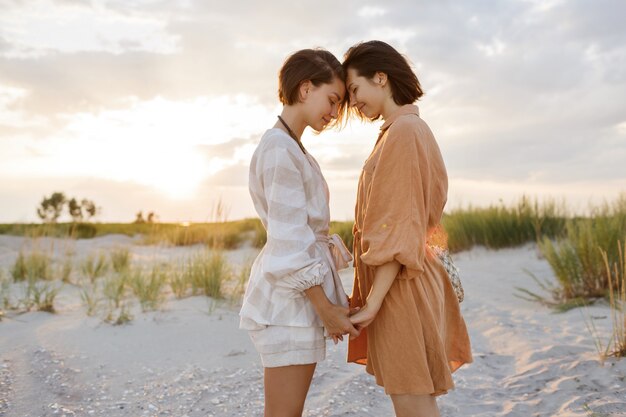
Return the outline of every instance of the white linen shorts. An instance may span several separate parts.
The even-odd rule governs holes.
[[[325,360],[326,350],[326,343],[323,327],[309,327],[275,326],[271,325],[259,330],[250,330],[249,334],[256,349],[260,355],[263,367],[267,368],[316,363]]]

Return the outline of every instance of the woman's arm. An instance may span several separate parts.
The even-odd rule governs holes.
[[[381,306],[384,298],[394,281],[401,267],[399,262],[394,260],[377,267],[376,268],[373,285],[367,298],[365,306],[357,313],[350,317],[350,320],[355,326],[358,331],[367,326],[373,321]]]
[[[334,336],[350,333],[350,337],[357,337],[359,332],[352,323],[349,317],[349,308],[333,304],[329,301],[321,286],[317,285],[310,288],[304,291],[312,303],[319,317],[321,318],[328,333]]]

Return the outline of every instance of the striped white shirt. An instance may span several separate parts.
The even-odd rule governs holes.
[[[282,130],[274,128],[264,134],[251,160],[249,175],[249,190],[256,210],[267,232],[267,242],[253,264],[240,313],[240,328],[251,330],[263,328],[268,325],[306,327],[323,325],[304,291],[312,286],[321,285],[330,301],[335,304],[347,306],[347,298],[336,269],[345,267],[351,256],[337,235],[328,236],[330,219],[328,186],[315,159],[309,154],[304,154],[296,142]]]

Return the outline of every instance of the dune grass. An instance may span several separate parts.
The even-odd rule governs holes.
[[[619,242],[626,238],[626,197],[623,197],[611,204],[605,204],[594,209],[590,218],[567,219],[563,235],[556,239],[545,237],[539,242],[539,248],[553,270],[556,277],[559,290],[556,294],[556,299],[563,301],[579,298],[588,299],[609,297],[609,273],[606,267],[605,256],[610,265],[617,263],[620,257]]]
[[[143,275],[141,269],[137,269],[133,271],[129,270],[122,271],[122,273],[111,276],[105,279],[102,288],[103,295],[108,302],[110,308],[119,308],[126,295],[128,287],[127,283],[132,279],[142,279],[142,276],[138,278],[133,277],[134,274]],[[91,284],[95,286],[96,282],[92,281]]]
[[[133,293],[138,300],[143,311],[150,311],[158,309],[165,299],[164,289],[167,281],[167,273],[165,268],[161,265],[154,265],[146,275],[138,268],[135,269],[135,273],[131,274],[128,283]]]
[[[559,203],[553,200],[548,200],[542,203],[524,196],[517,202],[510,206],[502,205],[492,205],[485,208],[471,207],[454,209],[443,217],[442,222],[447,234],[449,251],[454,252],[471,249],[474,245],[480,245],[494,249],[517,246],[529,242],[536,241],[543,237],[556,237],[562,234],[568,213],[565,203]]]
[[[184,278],[190,285],[191,290],[194,295],[202,294],[212,298],[219,299],[223,298],[222,286],[225,280],[230,279],[230,269],[223,254],[218,251],[205,251],[189,258],[184,268]]]
[[[107,273],[109,266],[106,256],[104,252],[99,252],[97,255],[92,253],[85,259],[83,261],[81,265],[81,271],[84,277],[88,278],[91,282],[93,284],[97,278],[99,278],[103,276]]]
[[[109,256],[112,268],[114,272],[119,273],[129,268],[131,259],[132,257],[129,248],[125,247],[119,247],[113,249],[109,252]]]
[[[97,281],[92,284],[87,284],[83,285],[80,289],[80,293],[81,299],[86,307],[87,308],[86,312],[88,316],[92,316],[96,314],[100,299],[99,294],[98,283]]]
[[[609,288],[609,300],[611,308],[612,331],[612,348],[609,355],[619,357],[626,357],[626,240],[624,240],[624,246],[620,241],[618,244],[618,258],[615,262],[610,263],[608,254],[603,251],[602,256],[605,265],[608,278]]]
[[[90,233],[77,233],[75,224],[71,223],[43,224],[0,224],[0,234],[23,236],[34,238],[49,237],[68,238],[90,238],[114,234],[121,234],[133,237],[141,234],[143,244],[165,243],[175,246],[187,246],[199,244],[204,244],[211,248],[222,249],[232,249],[237,247],[246,240],[246,235],[253,234],[258,235],[259,242],[263,240],[262,233],[258,233],[262,227],[258,219],[246,219],[235,221],[219,221],[207,223],[139,223],[94,223],[84,224],[80,227],[89,229]]]
[[[46,280],[52,279],[52,260],[51,255],[45,252],[36,249],[27,254],[22,251],[19,252],[18,256],[11,269],[11,273],[13,280],[17,282],[21,281]]]

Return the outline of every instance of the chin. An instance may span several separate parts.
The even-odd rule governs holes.
[[[327,124],[326,124],[323,122],[322,121],[319,125],[314,127],[314,131],[315,130],[318,132],[323,132],[321,131],[325,130],[329,123]]]

